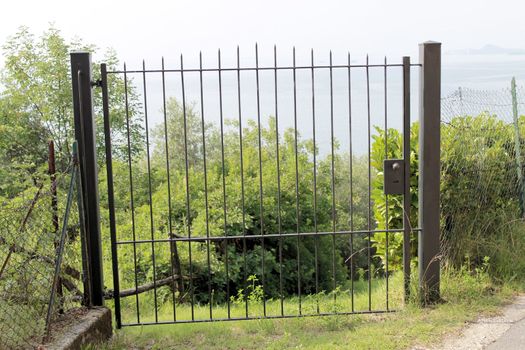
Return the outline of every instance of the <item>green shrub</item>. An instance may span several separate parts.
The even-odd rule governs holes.
[[[444,263],[460,268],[468,257],[468,268],[473,269],[483,265],[487,256],[492,263],[489,271],[494,277],[507,278],[524,277],[523,268],[512,266],[512,262],[518,261],[516,253],[525,240],[520,217],[519,199],[520,195],[517,177],[514,143],[514,125],[503,121],[494,115],[482,114],[475,117],[468,116],[455,118],[441,126],[441,236]],[[388,153],[385,152],[385,131],[377,128],[372,149],[372,165],[379,174],[373,183],[374,215],[378,228],[382,229],[386,227],[386,204],[383,188],[382,161],[387,153],[388,158],[402,158],[402,135],[395,129],[388,129]],[[417,188],[418,174],[417,170],[418,156],[418,122],[412,125],[411,141],[411,226],[417,225],[417,215],[418,197]],[[388,196],[388,227],[393,229],[402,227],[402,196]],[[391,234],[388,241],[390,269],[400,269],[403,239],[400,234]],[[378,255],[383,261],[387,244],[385,234],[375,234],[374,244]],[[412,256],[416,257],[415,241],[418,236],[412,235],[411,245]],[[525,132],[525,117],[520,117],[520,133]]]

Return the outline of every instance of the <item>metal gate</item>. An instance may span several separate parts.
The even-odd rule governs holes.
[[[94,294],[103,295],[100,236],[109,236],[114,287],[105,297],[113,298],[117,327],[136,325],[389,312],[402,307],[410,292],[411,249],[415,250],[415,232],[419,232],[419,276],[423,299],[429,301],[439,297],[439,135],[440,43],[422,43],[419,63],[413,64],[408,56],[397,62],[369,63],[368,55],[362,64],[354,64],[349,54],[342,63],[334,63],[332,52],[320,60],[311,52],[305,63],[293,49],[286,64],[274,47],[271,64],[262,64],[257,46],[248,59],[237,50],[229,65],[219,51],[214,64],[204,64],[202,53],[191,69],[182,58],[169,69],[162,58],[158,67],[147,68],[144,60],[140,69],[116,69],[102,63],[99,80],[92,83],[90,58],[88,53],[72,53],[72,70],[77,138],[95,138],[92,93],[81,93],[93,87],[101,87],[106,179],[100,184],[107,187],[107,198],[101,201],[103,229],[91,230],[89,248],[95,257],[89,269]],[[414,69],[420,75],[419,144],[411,143],[411,73]],[[82,181],[96,180],[96,139],[88,150],[80,148],[80,157],[84,157]],[[86,193],[98,193],[95,183],[83,188]],[[91,216],[91,227],[98,227],[98,214]],[[117,119],[124,127],[119,131],[111,128]],[[253,64],[240,64],[251,59]]]

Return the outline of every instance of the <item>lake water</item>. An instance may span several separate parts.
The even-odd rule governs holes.
[[[385,69],[381,68],[369,68],[369,94],[367,90],[366,68],[351,68],[351,115],[349,105],[348,72],[347,68],[334,68],[332,72],[332,96],[329,69],[318,69],[315,73],[315,111],[317,142],[322,154],[329,153],[332,128],[331,118],[333,115],[334,135],[343,150],[349,149],[351,116],[352,147],[356,154],[365,154],[368,148],[368,117],[372,126],[384,127],[385,119],[389,127],[401,128],[402,114],[402,76],[400,67],[388,68],[385,85]],[[444,54],[442,58],[442,97],[448,96],[460,87],[477,90],[500,90],[509,88],[511,78],[515,76],[519,85],[525,85],[525,55],[462,55]],[[275,87],[277,87],[277,100],[280,131],[293,126],[296,115],[299,133],[305,138],[311,138],[313,129],[312,79],[311,70],[298,68],[295,79],[296,94],[294,103],[294,83],[292,70],[279,70],[276,84],[273,70],[261,71],[259,75],[259,106],[261,118],[264,124],[270,115],[275,116]],[[250,119],[256,120],[258,113],[256,76],[254,71],[242,71],[240,78],[241,93],[240,97],[243,125]],[[219,82],[217,72],[204,72],[203,77],[203,95],[205,120],[219,124],[220,118]],[[151,127],[162,122],[162,82],[160,73],[148,73],[146,78],[148,111]],[[224,119],[238,119],[237,71],[222,72],[222,107]],[[199,72],[184,74],[186,99],[187,103],[195,105],[196,110],[200,112],[200,87]],[[182,100],[181,73],[166,73],[166,97]],[[418,67],[413,67],[411,83],[412,103],[412,120],[418,120]],[[142,74],[129,74],[143,99]],[[197,67],[198,59],[185,58],[184,67]],[[223,67],[235,67],[235,60],[223,60]],[[346,63],[346,57],[334,58],[334,64]],[[352,59],[352,64],[365,64],[365,59]],[[326,58],[316,60],[316,64],[329,64]],[[273,62],[267,59],[259,66],[271,66]],[[378,60],[371,57],[370,64],[382,63],[382,59]],[[289,61],[279,61],[278,65],[290,65]],[[253,62],[244,63],[240,66],[253,66]],[[370,114],[368,110],[368,96],[370,100]],[[215,68],[216,62],[206,67]],[[167,68],[180,68],[177,64]],[[301,64],[307,64],[302,56]],[[156,65],[149,68],[160,68]]]

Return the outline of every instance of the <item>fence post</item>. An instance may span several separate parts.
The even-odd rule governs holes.
[[[101,245],[99,214],[98,181],[98,174],[96,154],[96,127],[93,110],[91,55],[89,52],[71,52],[71,70],[74,114],[75,136],[78,143],[78,151],[80,167],[82,199],[83,199],[84,225],[86,232],[87,252],[89,262],[88,276],[90,294],[88,304],[94,306],[102,306],[104,302]]]
[[[58,250],[60,243],[60,239],[58,236],[59,230],[58,207],[57,190],[56,171],[55,152],[54,141],[50,140],[48,143],[48,173],[50,177],[51,187],[50,185],[51,199],[52,220],[53,230],[53,234],[55,238],[54,245],[55,251],[59,251]],[[61,314],[64,312],[63,307],[63,295],[62,282],[60,276],[57,277],[56,292],[59,299],[59,313]]]
[[[511,94],[512,100],[513,120],[515,132],[514,134],[515,148],[515,154],[517,171],[520,213],[520,217],[525,218],[525,181],[523,175],[523,168],[521,158],[521,150],[520,131],[518,111],[518,105],[516,87],[516,81],[514,76],[511,81]]]
[[[410,220],[411,212],[411,199],[410,187],[411,165],[411,149],[410,145],[411,133],[411,122],[410,81],[411,65],[409,55],[403,58],[403,146],[404,172],[403,201],[403,261],[404,283],[404,297],[405,303],[408,302],[410,295],[411,271],[411,224]]]
[[[418,248],[419,272],[419,286],[422,304],[434,303],[440,299],[440,167],[440,134],[441,72],[441,43],[428,41],[420,44],[419,49],[420,62],[422,66],[420,77],[419,106],[419,120],[420,124],[419,143],[419,225],[421,229],[419,233]]]

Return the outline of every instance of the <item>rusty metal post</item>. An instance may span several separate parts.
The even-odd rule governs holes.
[[[90,301],[92,306],[102,306],[104,302],[104,295],[100,222],[99,214],[98,171],[96,153],[96,125],[93,110],[91,53],[87,52],[72,52],[71,57],[71,65],[73,100],[75,132],[75,137],[78,143],[78,148],[80,168],[81,185],[84,213],[84,221],[86,232],[87,249],[89,262],[88,281],[90,282],[91,292]]]
[[[420,77],[420,90],[419,119],[420,123],[419,140],[419,224],[421,230],[419,234],[418,258],[419,262],[419,285],[422,304],[434,303],[440,299],[440,135],[441,73],[441,43],[435,42],[420,43],[420,62],[422,66]]]

